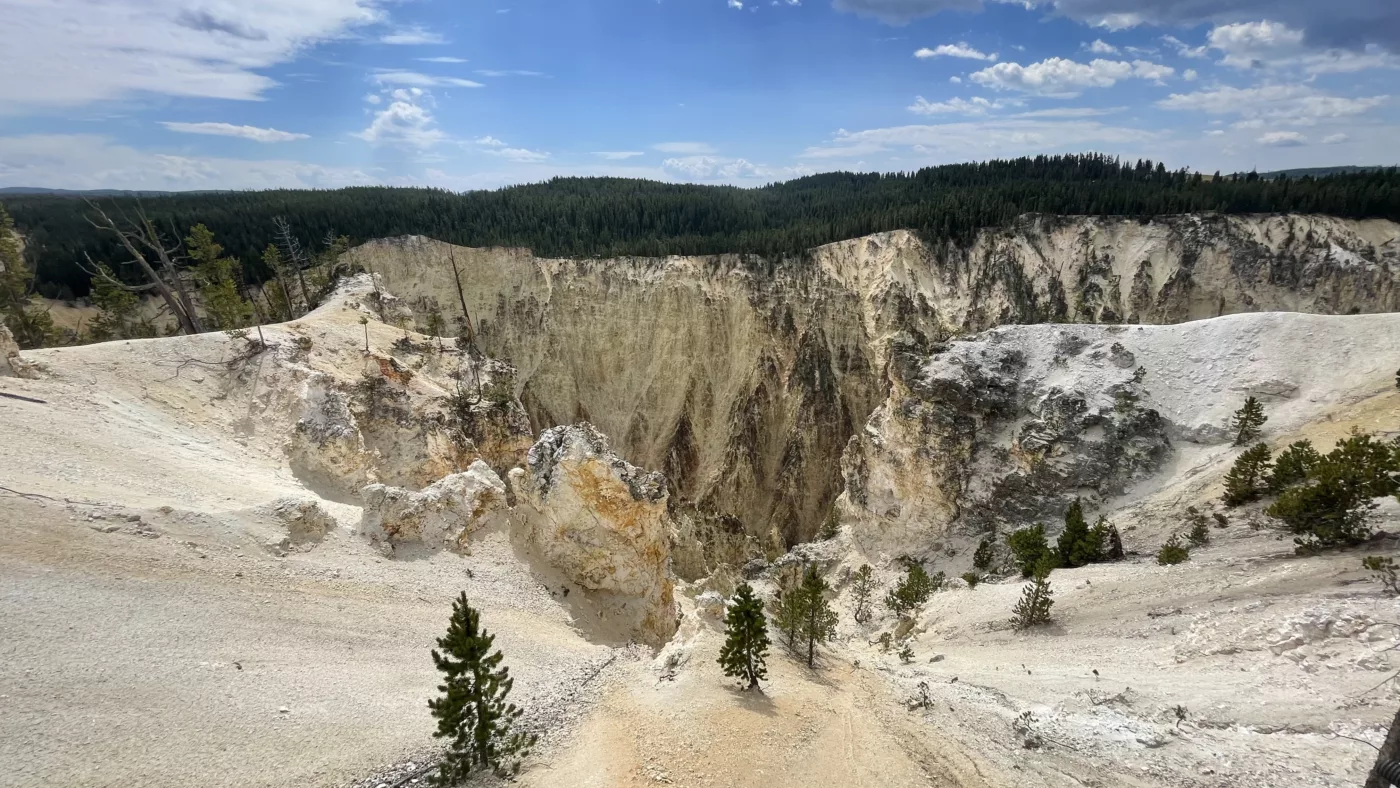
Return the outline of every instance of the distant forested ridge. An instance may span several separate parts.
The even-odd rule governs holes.
[[[110,197],[97,200],[109,213],[133,215],[139,205],[174,244],[196,223],[204,223],[253,281],[265,277],[259,255],[273,238],[273,217],[285,216],[304,243],[314,249],[329,234],[347,235],[353,244],[377,237],[419,234],[466,246],[530,247],[537,255],[573,257],[726,253],[791,254],[827,243],[895,229],[911,229],[936,239],[968,240],[979,228],[1003,225],[1024,213],[1144,216],[1209,211],[1228,213],[1306,212],[1350,218],[1400,218],[1400,171],[1394,168],[1346,173],[1317,178],[1205,177],[1147,161],[1125,162],[1099,154],[1029,158],[932,167],[909,173],[878,174],[828,173],[757,188],[679,184],[615,178],[558,178],[542,183],[461,194],[432,189],[365,187],[327,190],[191,193],[149,197]],[[0,198],[13,216],[46,295],[65,297],[86,292],[89,278],[77,265],[85,253],[98,262],[121,263],[128,259],[113,238],[94,229],[84,218],[92,209],[80,198],[27,194]]]

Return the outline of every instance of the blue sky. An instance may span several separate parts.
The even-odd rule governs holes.
[[[829,170],[907,170],[932,164],[1041,153],[1100,151],[1206,171],[1348,164],[1396,164],[1400,124],[1400,1],[1387,0],[578,0],[0,0],[0,75],[0,186],[155,189],[326,187],[375,183],[469,189],[540,180],[557,175],[622,175],[668,180],[753,185]]]

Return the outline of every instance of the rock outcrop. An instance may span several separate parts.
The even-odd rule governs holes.
[[[367,485],[360,493],[364,504],[360,532],[387,552],[406,544],[418,544],[428,548],[467,552],[470,536],[493,523],[503,523],[508,504],[505,484],[487,464],[477,459],[465,472],[449,475],[419,491],[378,484]]]
[[[1181,445],[1227,445],[1229,416],[1248,395],[1260,398],[1270,419],[1264,434],[1297,426],[1324,408],[1362,391],[1380,392],[1394,385],[1395,348],[1400,341],[1400,315],[1337,317],[1270,313],[1230,316],[1172,326],[1035,325],[1001,327],[969,339],[936,345],[930,353],[898,345],[890,363],[892,394],[851,441],[842,460],[846,483],[838,508],[856,540],[868,550],[893,554],[939,551],[945,538],[1058,520],[1074,498],[1083,498],[1090,510],[1160,471]]]
[[[669,547],[673,525],[667,512],[667,481],[661,473],[644,471],[616,457],[604,436],[589,423],[547,429],[529,452],[527,468],[512,470],[511,478],[518,497],[517,520],[521,535],[537,556],[564,574],[572,582],[585,589],[613,625],[632,632],[641,640],[656,646],[669,638],[676,628],[674,587],[669,568]]]
[[[31,378],[35,377],[33,365],[23,359],[20,354],[20,350],[17,343],[8,327],[0,323],[0,377],[12,377]]]
[[[944,337],[1005,324],[1043,322],[1172,323],[1240,312],[1283,310],[1339,314],[1400,309],[1394,274],[1400,263],[1400,224],[1309,216],[1204,216],[1144,220],[1028,216],[1010,226],[982,231],[968,245],[926,243],[911,232],[891,232],[837,243],[778,260],[743,255],[572,260],[536,258],[524,249],[453,249],[483,350],[518,369],[513,385],[537,429],[584,419],[599,426],[629,461],[665,472],[673,497],[707,512],[733,517],[763,545],[776,535],[789,544],[813,537],[843,488],[836,458],[885,397],[892,338],[926,349]],[[413,237],[375,241],[351,251],[350,259],[368,263],[421,319],[433,307],[454,315],[457,293],[446,244]]]
[[[337,520],[324,509],[316,499],[303,499],[290,498],[277,501],[271,507],[271,515],[286,527],[289,544],[298,545],[318,542],[337,527]]]

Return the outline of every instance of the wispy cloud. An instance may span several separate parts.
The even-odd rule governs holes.
[[[450,64],[460,64],[469,62],[467,59],[450,56],[439,56],[435,57],[424,57],[416,58],[416,60],[423,62]]]
[[[446,43],[445,39],[438,33],[426,29],[420,26],[407,27],[383,35],[379,38],[380,43],[395,45],[433,45]]]
[[[453,77],[446,77],[423,74],[418,72],[386,70],[372,74],[371,79],[380,85],[394,85],[416,87],[455,87],[478,88],[485,86],[481,83],[470,80]]]
[[[617,161],[629,159],[642,156],[645,153],[638,151],[599,151],[592,154],[605,160]]]
[[[995,53],[985,53],[974,48],[965,42],[959,42],[954,44],[945,44],[932,49],[926,48],[920,48],[914,54],[915,58],[926,59],[940,57],[949,57],[987,61],[996,61],[999,56]]]
[[[541,72],[525,70],[507,70],[479,69],[472,73],[488,77],[495,77],[495,78],[512,76],[539,77],[546,76]]]
[[[715,149],[710,145],[702,142],[664,142],[653,145],[652,149],[659,152],[686,155],[705,155],[715,153]]]
[[[245,125],[236,125],[220,122],[171,122],[167,121],[160,124],[174,132],[197,134],[238,137],[262,143],[283,142],[308,139],[310,135],[282,131],[270,128],[262,128]]]

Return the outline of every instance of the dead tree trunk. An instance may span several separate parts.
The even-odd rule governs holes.
[[[1391,772],[1388,780],[1386,765],[1400,760],[1400,711],[1396,711],[1386,739],[1380,750],[1377,760],[1363,788],[1389,788],[1395,775]]]
[[[454,281],[463,313],[466,340],[470,345],[475,346],[475,333],[465,297],[458,267],[455,261],[455,252],[449,243],[449,258],[454,276]]]
[[[135,230],[124,229],[93,203],[89,201],[88,205],[96,211],[100,220],[87,219],[95,228],[114,234],[148,281],[148,286],[131,286],[112,280],[116,284],[132,291],[153,289],[160,295],[184,334],[202,333],[202,325],[183,280],[168,250],[163,245],[151,222],[143,215],[138,215],[138,221],[133,223]],[[155,254],[165,274],[158,272],[141,248]]]

